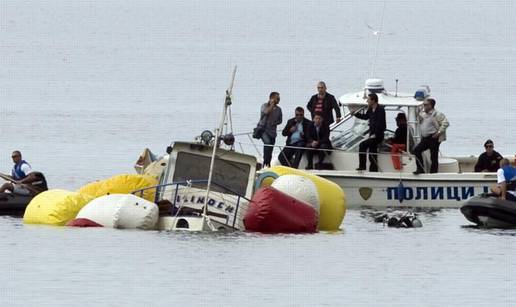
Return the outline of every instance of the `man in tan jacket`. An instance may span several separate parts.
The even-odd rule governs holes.
[[[421,139],[420,143],[416,145],[413,151],[416,158],[417,170],[413,173],[416,175],[425,172],[423,164],[422,153],[429,149],[431,158],[431,164],[430,173],[438,173],[438,156],[440,143],[446,140],[446,130],[449,125],[449,123],[444,114],[435,109],[435,100],[431,98],[427,98],[423,104],[423,110],[419,113],[418,120],[420,125],[421,135]]]

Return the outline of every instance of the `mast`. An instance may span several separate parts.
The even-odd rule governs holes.
[[[203,214],[206,215],[208,208],[208,203],[214,166],[216,155],[217,148],[219,147],[219,138],[224,127],[225,120],[228,107],[232,104],[231,98],[232,92],[237,67],[235,66],[233,70],[229,87],[226,91],[224,103],[221,117],[219,125],[215,132],[215,141],[213,145],[213,148],[210,165],[209,174],[207,185],[206,192],[205,204],[203,210]]]

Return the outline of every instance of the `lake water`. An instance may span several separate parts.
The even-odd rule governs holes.
[[[0,1],[0,170],[7,172],[11,167],[10,152],[18,148],[33,167],[46,173],[50,186],[73,190],[93,180],[128,172],[145,146],[160,154],[173,140],[190,140],[203,130],[215,128],[232,66],[238,65],[232,113],[236,132],[251,131],[257,120],[258,107],[273,89],[281,92],[284,121],[291,116],[296,105],[305,106],[319,79],[327,82],[329,92],[338,95],[361,89],[365,79],[374,75],[383,78],[388,89],[393,90],[398,78],[400,90],[411,93],[419,86],[428,83],[440,109],[449,119],[448,141],[440,147],[445,154],[480,154],[485,139],[492,138],[499,153],[516,154],[514,97],[516,93],[516,4],[512,1],[201,1],[29,1]],[[0,306],[54,306],[58,305],[161,306],[174,304],[215,306],[298,305],[429,305],[515,305],[516,261],[511,256],[515,252],[516,232],[473,229],[457,210],[444,210],[431,214],[422,214],[423,229],[390,229],[361,216],[359,211],[348,211],[341,232],[282,236],[247,234],[216,235],[24,226],[19,219],[0,217]],[[384,32],[375,58],[376,38],[366,25]]]

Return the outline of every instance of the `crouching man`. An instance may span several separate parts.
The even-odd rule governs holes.
[[[308,131],[307,154],[307,158],[308,162],[306,170],[313,169],[313,157],[316,150],[319,158],[319,162],[316,166],[317,169],[321,169],[323,165],[324,160],[326,156],[326,149],[333,149],[329,138],[330,134],[329,127],[328,125],[323,124],[323,120],[322,114],[316,113],[313,118],[313,122],[310,126]]]
[[[504,158],[500,162],[500,167],[497,172],[497,185],[491,188],[491,191],[503,200],[508,199],[506,200],[516,201],[516,168],[512,167],[508,159]]]
[[[298,106],[295,110],[295,117],[288,120],[286,125],[282,131],[282,135],[287,137],[286,143],[287,147],[282,150],[278,158],[281,164],[285,166],[289,166],[293,168],[298,168],[301,158],[305,150],[301,148],[306,146],[308,130],[311,123],[309,120],[304,117],[304,109]]]

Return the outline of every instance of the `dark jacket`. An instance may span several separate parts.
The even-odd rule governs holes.
[[[282,133],[283,136],[287,136],[286,145],[291,145],[291,138],[292,132],[289,132],[291,128],[296,125],[296,123],[295,118],[292,118],[288,120],[286,125],[283,130]],[[305,118],[303,118],[302,125],[303,125],[303,129],[302,140],[307,141],[308,131],[311,121]]]
[[[319,133],[317,133],[317,130],[315,124],[311,121],[308,131],[308,143],[310,143],[313,141],[318,141],[322,144],[323,143],[329,144],[331,149],[331,143],[329,138],[330,134],[330,132],[329,127],[325,125],[321,125],[319,129]]]
[[[396,129],[394,137],[392,140],[392,143],[395,144],[405,144],[406,146],[407,140],[407,125],[401,125]]]
[[[386,129],[386,116],[384,106],[378,105],[374,113],[370,107],[365,114],[357,113],[355,115],[358,119],[369,120],[369,135],[373,135],[377,138],[384,139],[384,133]]]
[[[323,110],[322,115],[324,120],[324,124],[328,126],[334,122],[334,119],[332,110],[335,110],[336,116],[341,118],[341,112],[336,100],[334,96],[328,93],[327,92],[323,100]],[[312,96],[307,105],[307,109],[311,112],[311,116],[313,120],[318,94]]]
[[[498,170],[500,161],[503,157],[497,152],[493,150],[493,155],[489,156],[488,156],[486,152],[482,153],[479,157],[477,162],[474,168],[475,172],[480,172],[486,170],[490,172],[495,172]]]

